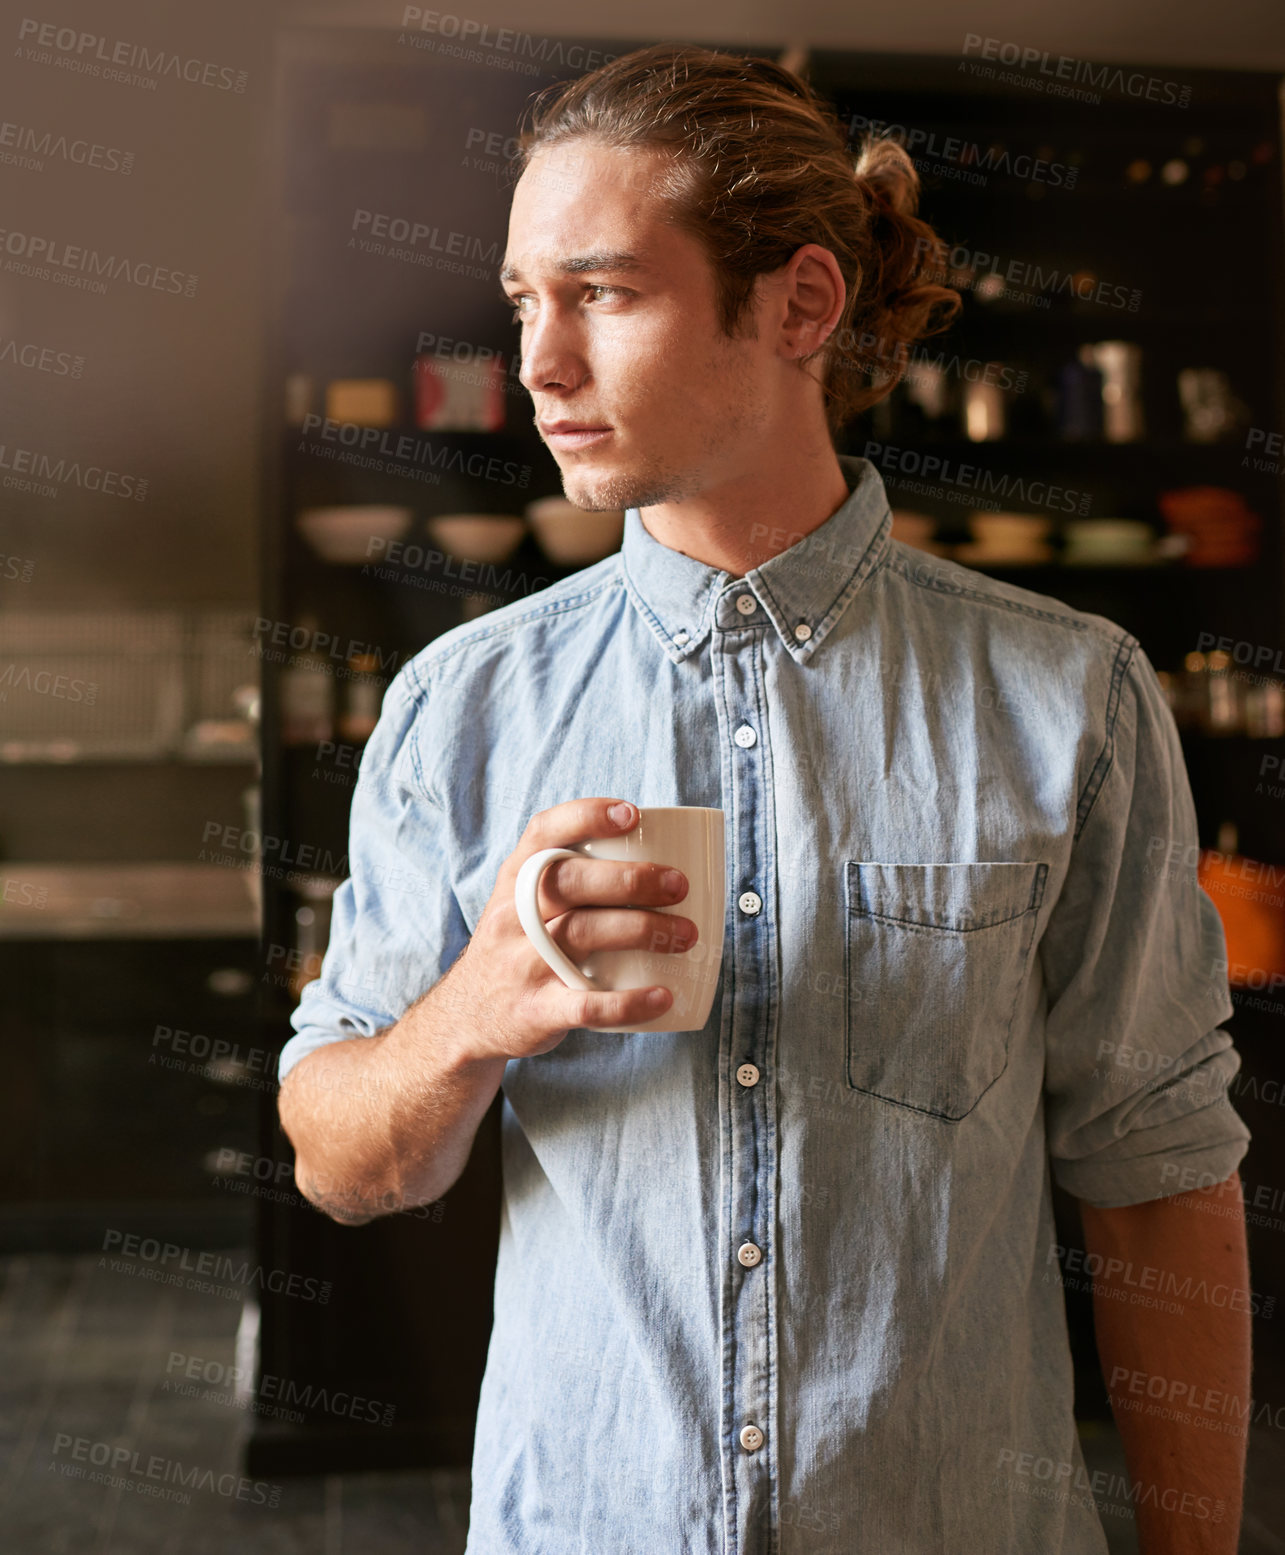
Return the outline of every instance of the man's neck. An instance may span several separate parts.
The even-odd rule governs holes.
[[[659,543],[738,578],[793,545],[827,521],[848,498],[850,491],[833,449],[828,443],[811,458],[784,455],[767,469],[756,469],[683,502],[641,508],[640,514],[645,528]]]

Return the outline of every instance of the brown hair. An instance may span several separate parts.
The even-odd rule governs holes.
[[[582,135],[610,147],[667,150],[672,154],[655,190],[672,208],[674,222],[702,241],[714,265],[721,330],[732,337],[751,304],[757,276],[781,268],[801,245],[812,241],[832,251],[848,288],[844,311],[826,343],[803,361],[819,358],[831,432],[889,393],[905,374],[912,342],[947,327],[961,306],[958,292],[931,281],[933,257],[942,248],[932,228],[916,216],[920,181],[906,150],[892,139],[865,139],[855,160],[834,109],[795,73],[772,61],[692,46],[661,44],[621,56],[571,83],[554,83],[536,95],[519,138],[518,171],[540,150]]]

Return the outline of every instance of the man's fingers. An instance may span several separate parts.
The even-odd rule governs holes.
[[[602,905],[666,906],[685,897],[689,886],[684,873],[663,863],[628,863],[588,858],[557,860],[543,871],[537,903],[544,921],[575,906]],[[514,879],[524,861],[545,848],[568,847],[592,839],[624,835],[638,823],[639,807],[611,796],[571,800],[536,813],[530,819],[517,848],[506,860],[502,870]]]
[[[641,1024],[662,1015],[673,1003],[673,996],[668,989],[651,987],[605,992],[590,992],[567,989],[559,985],[553,1006],[557,1013],[552,1018],[567,1029],[596,1026]]]
[[[659,953],[680,952],[692,947],[698,936],[697,924],[682,916],[636,910],[604,908],[599,907],[568,912],[548,925],[551,935],[563,950],[574,959],[598,950],[635,949]]]
[[[570,846],[590,839],[623,835],[637,824],[639,813],[637,806],[613,796],[570,800],[536,813],[529,820],[518,851],[518,862],[545,848]]]
[[[550,917],[576,907],[595,906],[666,906],[674,904],[686,895],[688,886],[682,871],[660,862],[624,862],[578,858],[556,860],[546,868],[541,877],[538,904],[546,923]]]

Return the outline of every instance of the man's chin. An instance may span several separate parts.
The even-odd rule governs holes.
[[[621,501],[620,494],[629,490],[634,484],[627,475],[611,472],[591,472],[583,470],[562,471],[564,496],[572,503],[586,512],[616,511],[635,504],[631,500]]]
[[[561,470],[564,494],[570,502],[585,511],[617,511],[654,505],[669,498],[672,480],[659,470],[617,467],[605,469],[572,468]]]

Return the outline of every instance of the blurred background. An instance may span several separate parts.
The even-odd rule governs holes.
[[[299,1199],[275,1115],[276,1063],[290,1011],[325,950],[331,893],[346,874],[347,807],[385,685],[407,657],[448,627],[546,587],[619,543],[569,514],[517,378],[517,332],[499,295],[516,127],[531,93],[645,43],[685,40],[773,56],[804,72],[838,108],[855,150],[866,133],[901,139],[917,162],[941,275],[965,297],[960,322],[916,349],[904,384],[845,433],[839,450],[871,458],[887,483],[901,539],[1108,616],[1136,634],[1162,676],[1181,732],[1199,817],[1202,879],[1225,919],[1241,1071],[1232,1098],[1255,1136],[1242,1167],[1258,1315],[1245,1551],[1285,1551],[1285,1363],[1274,1296],[1285,1287],[1285,639],[1282,142],[1285,24],[1278,4],[942,4],[876,11],[832,3],[597,8],[576,0],[450,13],[396,3],[66,4],[9,22],[0,113],[0,994],[6,1083],[0,1090],[0,1513],[12,1551],[463,1550],[474,1409],[485,1357],[499,1210],[498,1112],[488,1115],[466,1174],[438,1205],[342,1230]],[[1082,1441],[1090,1466],[1123,1467],[1094,1351],[1089,1291],[1066,1276]],[[1137,1548],[1126,1506],[1102,1508],[1113,1552]],[[1059,1242],[1083,1248],[1074,1202],[1058,1193]],[[177,1466],[174,1481],[143,1472],[151,1455]]]

